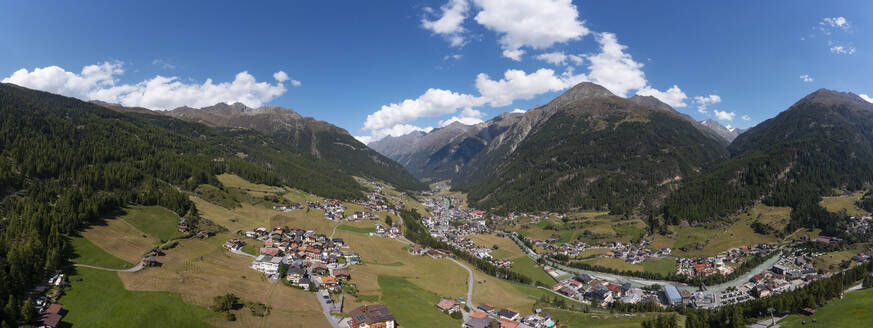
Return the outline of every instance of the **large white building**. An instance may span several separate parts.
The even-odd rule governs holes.
[[[260,255],[252,262],[250,266],[251,268],[269,275],[277,274],[279,270],[280,265],[282,265],[282,257],[275,257],[267,255]]]

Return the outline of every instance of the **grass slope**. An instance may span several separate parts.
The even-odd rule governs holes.
[[[781,326],[786,328],[810,326],[839,328],[842,327],[852,328],[861,327],[869,327],[873,321],[873,311],[870,311],[873,304],[873,288],[861,290],[848,293],[843,299],[833,301],[818,309],[815,315],[809,316],[792,315],[780,321]],[[812,325],[812,318],[818,321]],[[801,324],[804,319],[806,321],[806,325]]]
[[[130,263],[138,263],[142,258],[144,254],[152,249],[159,244],[158,240],[137,230],[129,224],[124,221],[117,219],[109,219],[97,224],[91,225],[80,234],[97,246],[111,254]]]
[[[379,275],[378,282],[383,291],[382,300],[392,311],[396,318],[399,325],[406,327],[455,327],[460,325],[462,321],[453,319],[448,315],[439,311],[435,306],[440,300],[440,296],[421,288],[402,278],[398,277]]]
[[[183,236],[178,230],[179,217],[171,211],[158,206],[134,206],[125,209],[125,214],[120,218],[134,226],[139,230],[158,239],[165,240]]]
[[[202,321],[216,314],[203,307],[185,304],[178,295],[167,292],[143,292],[126,290],[119,279],[117,273],[86,268],[76,268],[76,274],[70,277],[71,288],[67,289],[66,295],[61,298],[60,302],[69,312],[62,322],[77,327],[212,327]]]
[[[565,327],[588,327],[611,328],[636,328],[640,327],[642,322],[647,319],[655,316],[658,314],[642,313],[638,313],[631,317],[626,317],[619,314],[585,314],[555,309],[544,309],[543,313],[551,314],[553,318],[561,323]]]
[[[129,268],[133,266],[130,262],[125,261],[107,252],[87,239],[81,236],[71,236],[68,240],[71,246],[72,252],[68,258],[75,264],[82,264],[108,268],[119,269]]]

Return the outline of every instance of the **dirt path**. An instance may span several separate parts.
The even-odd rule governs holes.
[[[100,270],[118,272],[136,272],[141,270],[144,268],[141,262],[140,264],[128,269],[116,269],[100,267],[82,264],[73,264],[73,266],[78,267],[83,267]]]

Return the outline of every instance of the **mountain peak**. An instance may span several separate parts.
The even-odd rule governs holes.
[[[615,95],[607,89],[597,84],[590,82],[583,82],[576,85],[562,94],[551,102],[551,104],[566,104],[587,99],[606,98],[615,97]]]
[[[855,104],[870,107],[871,104],[856,94],[849,92],[843,92],[822,88],[811,93],[796,103],[814,103],[831,105],[836,104]]]
[[[652,96],[647,96],[635,95],[627,99],[630,101],[643,106],[652,107],[660,110],[667,111],[675,111],[673,107]]]

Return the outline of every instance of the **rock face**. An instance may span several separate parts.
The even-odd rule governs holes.
[[[731,143],[738,136],[744,131],[737,128],[730,128],[726,127],[714,120],[710,119],[707,119],[700,122],[700,124],[710,129],[720,137],[726,141],[727,143]]]
[[[403,189],[421,190],[427,187],[416,179],[400,165],[363,144],[353,137],[345,130],[329,123],[302,116],[292,109],[272,106],[264,106],[257,108],[251,108],[240,103],[230,104],[220,103],[213,106],[199,108],[181,107],[168,112],[167,115],[184,120],[217,127],[253,129],[270,136],[318,159],[324,160],[353,175],[382,180]]]

